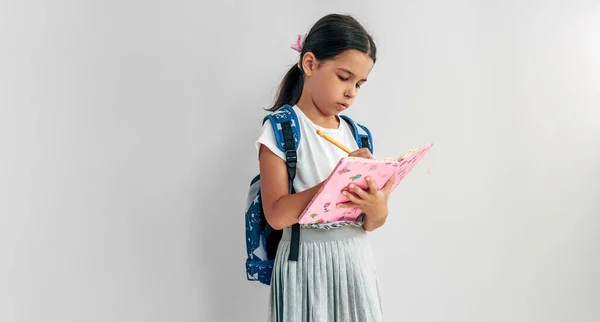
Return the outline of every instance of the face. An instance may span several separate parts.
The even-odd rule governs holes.
[[[312,53],[307,53],[303,58],[303,65],[305,73],[305,89],[310,96],[317,107],[322,113],[329,116],[338,114],[352,105],[361,87],[367,81],[367,77],[375,64],[368,54],[355,50],[347,50],[334,58],[323,62],[317,61]]]

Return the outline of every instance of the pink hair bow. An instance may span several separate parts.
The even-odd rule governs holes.
[[[302,35],[303,34],[299,34],[297,37],[296,43],[294,43],[291,47],[292,49],[297,51],[301,53],[303,48],[306,37],[306,34]]]

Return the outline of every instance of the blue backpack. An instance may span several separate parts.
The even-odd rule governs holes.
[[[274,230],[267,222],[264,215],[262,204],[260,185],[260,173],[251,181],[247,201],[247,210],[245,215],[247,256],[246,263],[246,269],[247,279],[251,281],[258,281],[266,285],[270,285],[273,266],[278,245],[282,235],[282,230]],[[294,193],[293,182],[296,173],[297,157],[297,149],[301,136],[298,119],[296,114],[291,106],[285,105],[263,119],[263,125],[267,120],[271,122],[278,148],[285,153],[288,172],[290,194]],[[361,148],[368,148],[373,154],[373,145],[370,131],[364,126],[356,123],[346,115],[339,116],[351,125],[357,145]],[[292,226],[292,231],[289,260],[298,261],[300,225],[297,223]]]

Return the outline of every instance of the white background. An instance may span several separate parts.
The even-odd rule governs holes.
[[[375,137],[376,157],[390,157],[432,141],[436,144],[424,163],[418,165],[392,196],[389,223],[371,235],[382,285],[386,321],[526,322],[600,321],[600,5],[597,1],[328,1],[60,1],[1,1],[0,10],[0,322],[124,321],[265,321],[269,288],[245,280],[244,208],[248,183],[258,170],[254,144],[265,109],[271,104],[276,86],[298,55],[288,47],[320,17],[333,11],[355,15],[376,38],[380,58],[349,115],[371,128]]]

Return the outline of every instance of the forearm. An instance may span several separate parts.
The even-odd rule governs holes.
[[[290,194],[285,196],[276,201],[273,207],[268,212],[265,212],[265,216],[268,222],[274,229],[279,230],[299,222],[299,216],[317,193],[323,184],[321,183],[300,193]]]

